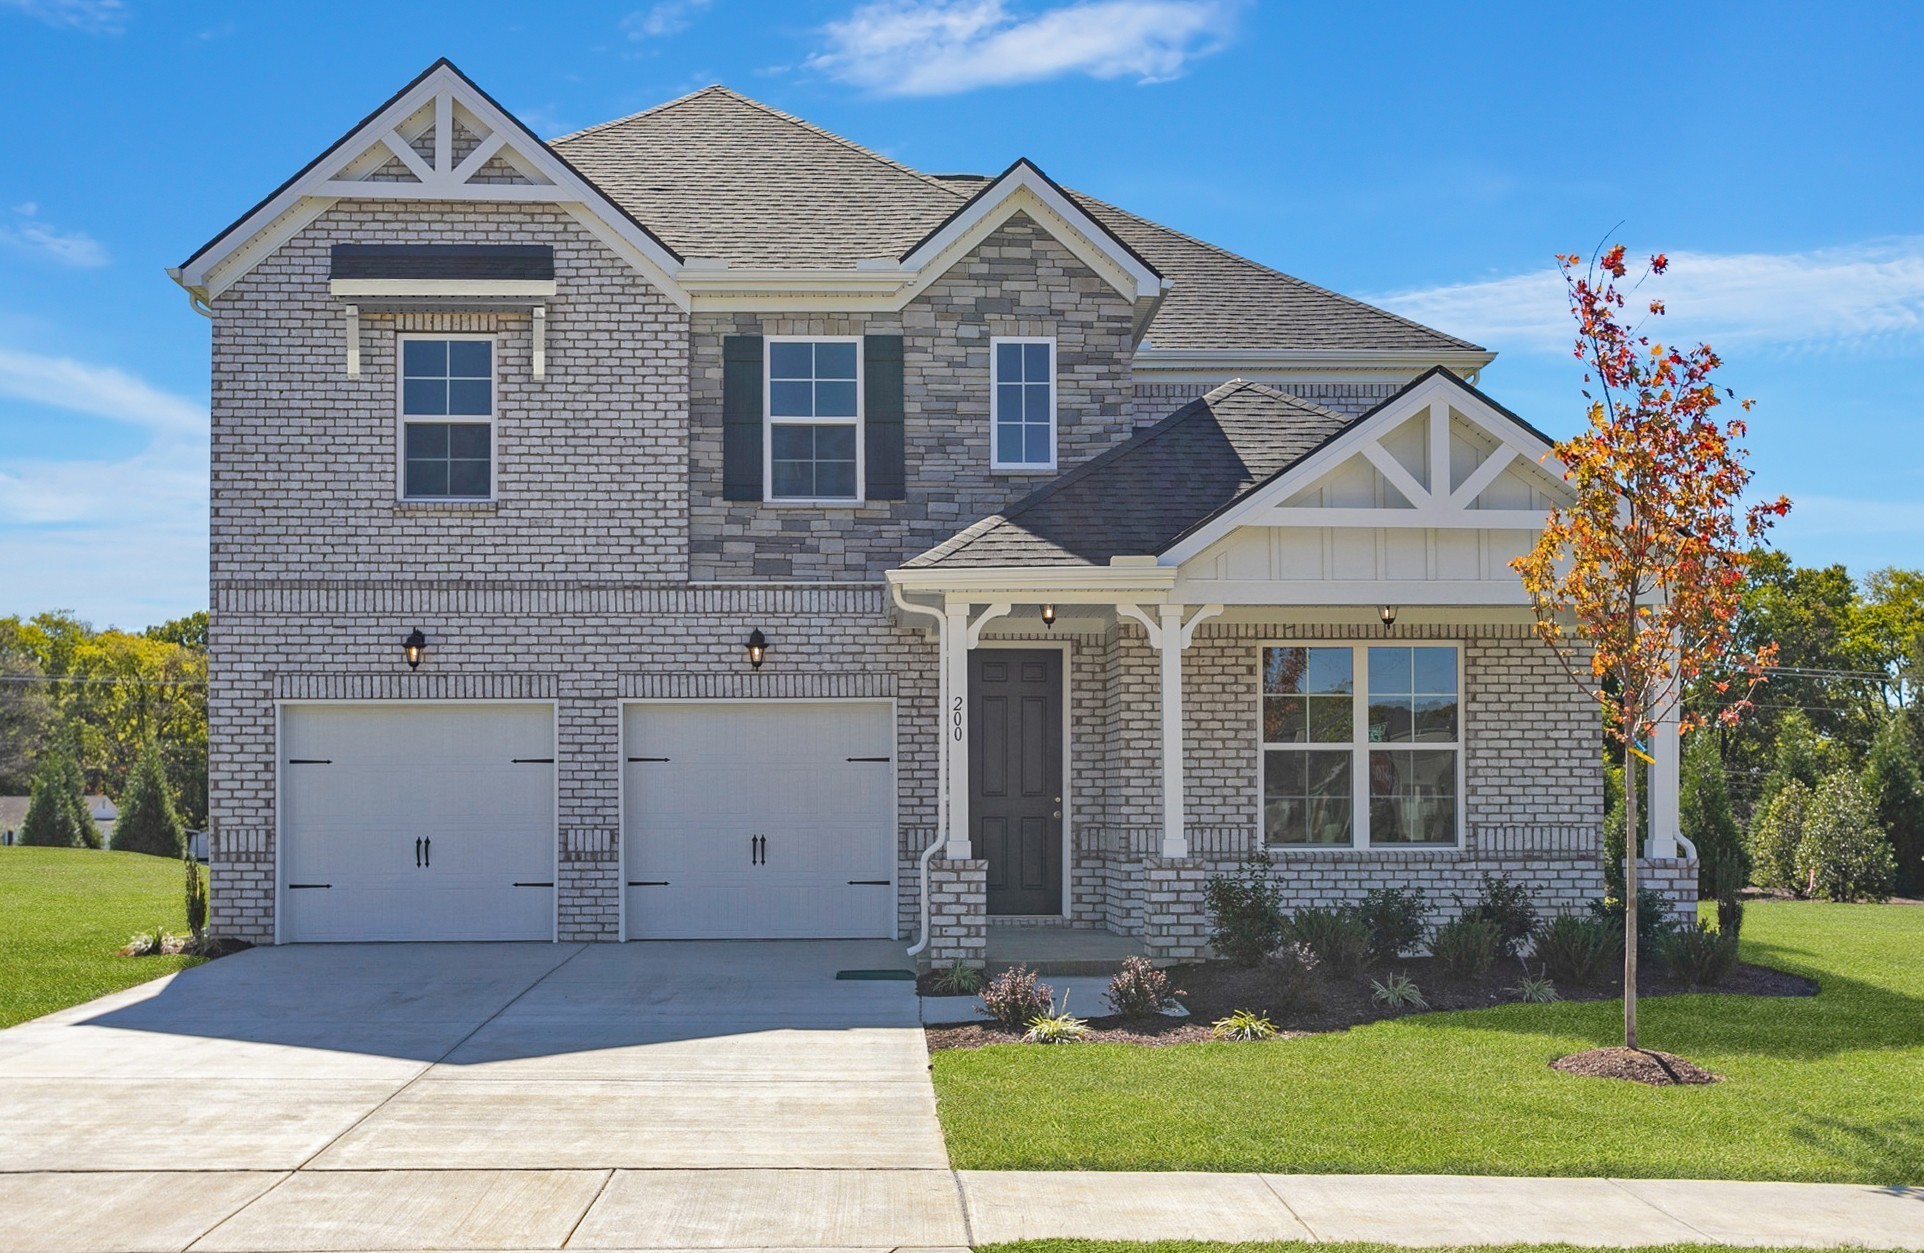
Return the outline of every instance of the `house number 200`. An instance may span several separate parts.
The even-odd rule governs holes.
[[[955,698],[951,716],[952,730],[952,738],[959,742],[964,738],[964,699],[959,696]]]

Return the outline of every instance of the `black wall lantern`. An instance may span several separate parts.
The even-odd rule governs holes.
[[[404,656],[410,669],[418,669],[426,650],[427,640],[420,628],[414,628],[403,641]]]
[[[1041,618],[1046,628],[1052,629],[1055,623],[1057,615],[1055,604],[1050,603],[1042,605]]]
[[[753,629],[745,644],[747,657],[751,668],[759,670],[764,662],[767,643],[766,637],[760,629]]]
[[[1396,618],[1396,610],[1394,606],[1384,605],[1379,609],[1379,616],[1386,631],[1393,628]]]

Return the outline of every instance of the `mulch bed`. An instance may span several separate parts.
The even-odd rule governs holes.
[[[1516,961],[1500,962],[1481,980],[1454,980],[1430,957],[1398,959],[1349,980],[1314,974],[1303,997],[1286,1001],[1268,970],[1215,961],[1169,968],[1170,979],[1191,1015],[1188,1019],[1099,1017],[1089,1019],[1092,1041],[1158,1046],[1199,1042],[1209,1038],[1209,1024],[1237,1010],[1252,1010],[1271,1019],[1280,1038],[1340,1030],[1374,1021],[1426,1011],[1390,1008],[1373,1000],[1371,979],[1384,980],[1389,972],[1402,972],[1418,985],[1430,1011],[1477,1009],[1518,1002],[1521,968]],[[1711,989],[1692,988],[1653,963],[1640,970],[1639,994],[1646,997],[1701,992],[1777,997],[1816,995],[1818,988],[1813,980],[1766,967],[1739,963],[1724,982]],[[926,1029],[929,1049],[970,1048],[1018,1041],[1022,1033],[985,1022]],[[1560,1000],[1595,1001],[1621,997],[1621,972],[1596,987],[1557,986]]]
[[[1552,1061],[1551,1068],[1574,1075],[1622,1079],[1653,1086],[1702,1085],[1721,1081],[1721,1077],[1703,1069],[1686,1059],[1670,1053],[1653,1050],[1632,1049],[1619,1046],[1591,1049]]]

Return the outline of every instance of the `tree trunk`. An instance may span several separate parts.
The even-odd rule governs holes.
[[[1627,723],[1624,760],[1626,825],[1624,844],[1624,984],[1623,995],[1625,1048],[1638,1049],[1637,1024],[1637,984],[1639,916],[1638,905],[1638,863],[1640,851],[1638,794],[1633,723]]]

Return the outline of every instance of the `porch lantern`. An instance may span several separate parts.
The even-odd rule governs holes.
[[[1045,603],[1041,609],[1041,619],[1046,628],[1052,629],[1055,623],[1057,615],[1055,605],[1051,603]]]
[[[1379,616],[1386,632],[1393,628],[1396,618],[1396,610],[1394,606],[1384,604],[1379,611]]]
[[[404,655],[410,670],[417,670],[426,652],[427,640],[420,628],[414,628],[403,641]]]
[[[759,670],[763,664],[767,643],[766,637],[759,628],[752,630],[745,644],[747,658],[751,668]]]

